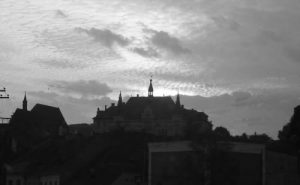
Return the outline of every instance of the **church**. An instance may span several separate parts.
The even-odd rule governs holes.
[[[208,117],[205,113],[194,110],[185,109],[183,105],[181,105],[179,93],[177,94],[175,102],[171,96],[154,96],[154,90],[151,78],[148,90],[148,96],[142,96],[130,97],[126,104],[122,99],[122,95],[120,91],[117,106],[113,102],[110,107],[105,106],[104,111],[98,108],[96,116],[93,119],[93,125],[96,133],[106,133],[114,130],[121,129],[125,131],[143,132],[161,136],[184,136],[187,124],[197,122],[203,125],[210,125]]]
[[[12,140],[12,147],[14,151],[16,151],[30,148],[36,144],[50,137],[62,136],[68,132],[68,126],[59,108],[41,104],[37,104],[30,110],[28,110],[26,93],[23,100],[23,104],[22,108],[17,108],[13,114],[10,120],[9,125],[9,133]]]

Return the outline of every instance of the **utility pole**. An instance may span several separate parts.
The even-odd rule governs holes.
[[[6,93],[6,88],[5,87],[2,89],[0,89],[0,99],[9,99],[9,94]],[[2,123],[7,122],[11,119],[10,118],[0,117],[1,123],[0,124],[4,124]],[[2,94],[3,92],[4,94],[5,95]]]
[[[0,89],[0,94],[1,92],[0,96],[0,99],[9,99],[9,94],[6,94],[6,88],[5,87],[2,89]],[[1,94],[4,93],[5,93],[5,95]]]

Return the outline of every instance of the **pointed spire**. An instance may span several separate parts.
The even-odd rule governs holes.
[[[120,91],[118,103],[118,107],[119,107],[123,104],[122,100],[122,96],[121,91]]]
[[[25,95],[23,101],[23,110],[27,111],[27,103],[26,92],[25,90]]]
[[[176,98],[176,105],[179,109],[181,107],[180,100],[180,96],[178,91]]]
[[[152,79],[152,75],[150,79],[150,84],[148,90],[148,97],[153,97],[153,90]]]

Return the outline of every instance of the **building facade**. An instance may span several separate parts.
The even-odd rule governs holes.
[[[178,93],[177,95],[175,103],[171,97],[172,96],[154,96],[154,90],[152,82],[151,78],[148,90],[148,97],[143,97],[138,95],[135,97],[130,97],[126,104],[122,99],[122,95],[120,91],[117,106],[113,102],[109,108],[105,106],[104,110],[97,109],[97,113],[93,120],[93,125],[96,132],[101,133],[110,132],[117,129],[122,129],[126,131],[130,131],[145,132],[157,135],[174,136],[180,136],[184,135],[185,128],[188,122],[198,121],[204,124],[209,124],[208,117],[205,113],[186,109],[184,107],[180,102],[180,97]]]

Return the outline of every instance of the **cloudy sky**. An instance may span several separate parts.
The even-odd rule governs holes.
[[[120,90],[124,96],[146,95],[150,75],[153,75],[154,96],[174,95],[179,91],[182,95],[182,102],[188,108],[193,108],[207,113],[215,126],[225,126],[234,134],[264,132],[276,138],[278,131],[289,119],[293,112],[293,108],[300,103],[300,4],[299,0],[160,0],[78,0],[0,0],[0,86],[6,87],[11,98],[0,102],[0,116],[9,116],[20,106],[25,91],[27,91],[30,109],[37,102],[60,107],[68,123],[91,122],[97,107],[103,108],[104,105],[115,101]]]

